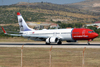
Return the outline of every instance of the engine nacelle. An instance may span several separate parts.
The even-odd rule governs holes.
[[[69,42],[77,42],[77,40],[72,40],[70,41],[66,41]]]
[[[46,39],[46,43],[56,43],[60,40],[56,37],[51,37]]]

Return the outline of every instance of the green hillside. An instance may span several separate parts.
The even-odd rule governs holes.
[[[46,3],[30,3],[30,6],[26,5],[29,3],[22,3],[24,2],[16,4],[15,5],[5,6],[1,6],[0,9],[0,24],[8,24],[17,23],[17,20],[16,13],[19,12],[22,14],[26,21],[47,21],[45,20],[51,21],[51,19],[66,19],[68,20],[67,23],[79,23],[77,22],[82,23],[80,22],[84,23],[88,23],[87,22],[89,23],[94,22],[99,20],[99,13],[97,13],[86,11],[71,7],[71,6],[60,5],[56,4]]]

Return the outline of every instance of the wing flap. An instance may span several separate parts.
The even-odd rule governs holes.
[[[50,36],[40,35],[21,35],[24,37],[32,37],[35,38],[33,37],[38,38],[48,38]]]

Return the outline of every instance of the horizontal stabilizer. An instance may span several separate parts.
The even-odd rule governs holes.
[[[13,36],[22,36],[22,34],[8,34],[3,27],[1,27],[4,33],[5,34]]]

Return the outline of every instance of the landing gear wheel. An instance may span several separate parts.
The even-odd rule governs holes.
[[[57,44],[59,45],[63,43],[61,42],[60,40]]]
[[[87,45],[90,45],[90,43],[88,43],[94,39],[89,39]]]
[[[46,45],[50,45],[51,44],[46,42]]]

